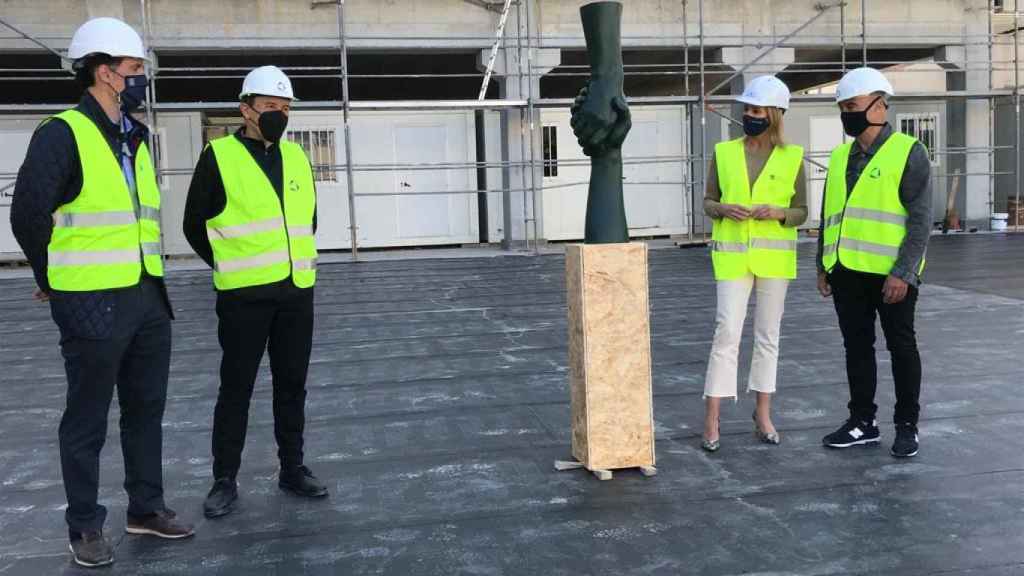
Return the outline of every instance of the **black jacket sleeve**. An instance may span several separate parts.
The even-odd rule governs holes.
[[[11,229],[33,270],[38,287],[45,292],[50,292],[47,276],[47,250],[53,230],[53,213],[59,206],[73,201],[79,191],[73,184],[81,179],[80,160],[72,132],[64,121],[52,120],[38,128],[31,141],[26,156],[17,176],[10,212]]]
[[[226,205],[226,195],[223,184],[212,148],[207,146],[204,150],[195,169],[187,197],[183,222],[183,232],[187,241],[198,256],[212,268],[214,264],[212,248],[206,230],[206,222],[222,212]]]

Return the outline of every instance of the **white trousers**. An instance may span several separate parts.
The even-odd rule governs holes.
[[[757,278],[750,274],[742,279],[717,282],[717,302],[716,325],[705,384],[704,397],[735,398],[737,394],[738,366],[739,349],[750,296],[755,287],[757,296],[755,313],[753,354],[747,390],[774,394],[776,386],[780,327],[784,309],[789,280]]]

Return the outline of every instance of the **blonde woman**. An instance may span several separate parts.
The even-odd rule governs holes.
[[[704,391],[706,410],[702,447],[711,453],[720,448],[720,406],[722,398],[736,398],[739,348],[750,295],[756,290],[753,357],[747,389],[758,394],[753,416],[755,433],[762,442],[778,445],[780,437],[771,420],[771,397],[775,393],[780,328],[789,281],[797,277],[797,227],[807,219],[803,148],[783,142],[783,116],[789,105],[790,93],[785,84],[772,75],[755,78],[738,100],[745,104],[743,120],[745,137],[717,144],[710,168],[704,204],[705,211],[714,222],[711,249],[717,288],[716,326]]]

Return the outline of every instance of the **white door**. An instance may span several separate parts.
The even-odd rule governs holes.
[[[406,240],[447,236],[450,232],[450,209],[451,196],[438,193],[449,189],[448,178],[449,171],[444,169],[432,170],[407,169],[394,172],[395,191],[406,195],[396,196],[398,237]],[[414,125],[396,125],[394,137],[396,162],[401,165],[414,165],[439,164],[445,162],[448,142],[448,130],[444,123]]]
[[[818,227],[823,199],[826,173],[826,169],[821,166],[827,166],[830,154],[833,149],[844,143],[845,137],[840,117],[833,115],[810,118],[809,148],[806,152],[806,159],[816,161],[821,167],[806,161],[808,200],[808,220],[805,227]]]
[[[452,165],[473,163],[475,154],[473,112],[366,112],[352,115],[353,163],[360,167],[354,177],[359,246],[371,247],[417,246],[474,243],[479,242],[477,215],[476,172],[472,165],[453,169]],[[433,166],[442,163],[448,166]]]

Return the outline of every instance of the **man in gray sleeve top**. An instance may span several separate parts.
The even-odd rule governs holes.
[[[879,317],[891,357],[896,399],[894,418],[896,437],[890,453],[897,457],[913,457],[918,451],[919,400],[922,370],[914,326],[915,310],[931,225],[930,160],[926,148],[913,137],[894,131],[887,122],[888,97],[893,95],[892,86],[878,70],[860,67],[844,76],[837,87],[837,97],[845,132],[856,140],[834,150],[830,161],[822,210],[818,250],[818,289],[823,296],[833,298],[843,336],[850,393],[849,420],[822,440],[827,447],[840,448],[880,442],[874,399],[877,385],[875,349],[875,317]]]

